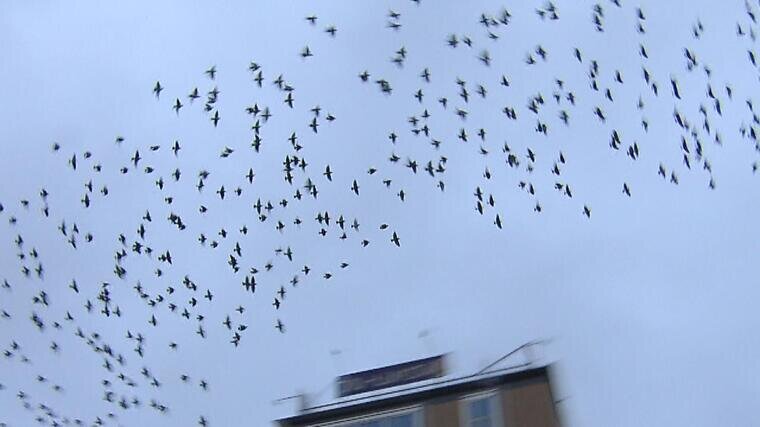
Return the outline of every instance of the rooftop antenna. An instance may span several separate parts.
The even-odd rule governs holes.
[[[298,412],[304,412],[308,406],[307,403],[307,397],[305,393],[299,393],[294,395],[284,397],[277,399],[272,402],[273,405],[278,405],[283,402],[288,400],[297,399],[298,401]]]
[[[533,350],[534,345],[530,345],[523,348],[523,353],[526,359],[526,363],[529,365],[533,365],[534,364],[536,360],[536,356]]]
[[[548,343],[548,340],[533,340],[525,343],[504,355],[484,368],[477,372],[476,376],[477,375],[487,372],[490,369],[511,356],[520,351],[524,351],[527,355],[527,361],[526,365],[531,365],[535,360],[533,353],[529,351],[530,348],[537,345],[542,344]]]

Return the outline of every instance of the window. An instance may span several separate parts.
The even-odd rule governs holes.
[[[371,414],[346,420],[324,424],[320,424],[314,427],[409,427],[421,427],[424,425],[422,416],[422,412],[419,407],[397,410],[376,414]]]
[[[415,427],[413,414],[406,414],[404,415],[388,416],[383,418],[366,421],[348,425],[351,427]]]
[[[499,395],[497,391],[488,391],[490,392],[480,393],[475,395],[465,396],[461,401],[460,412],[462,420],[461,425],[469,427],[500,427],[503,425],[501,419],[501,407],[498,399]]]
[[[469,422],[472,427],[493,427],[491,421],[491,412],[490,398],[483,398],[469,402]]]

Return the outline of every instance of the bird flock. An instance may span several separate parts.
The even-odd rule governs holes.
[[[67,140],[46,141],[59,168],[45,172],[79,192],[77,199],[62,199],[47,187],[14,201],[0,191],[0,213],[5,247],[0,295],[0,405],[23,405],[29,420],[0,419],[0,425],[121,425],[124,412],[151,411],[158,425],[170,425],[173,408],[163,391],[166,383],[185,385],[189,393],[219,393],[200,371],[170,377],[157,368],[151,355],[182,351],[187,342],[211,346],[223,339],[225,352],[256,343],[256,334],[272,333],[286,340],[289,328],[299,328],[298,313],[287,312],[288,299],[303,287],[338,280],[356,259],[373,256],[375,246],[402,252],[415,233],[396,218],[378,221],[355,214],[358,206],[379,206],[374,213],[382,218],[384,205],[408,203],[420,186],[437,195],[451,192],[450,168],[463,168],[477,177],[477,186],[454,196],[457,204],[471,207],[471,221],[498,233],[509,233],[511,210],[520,208],[540,217],[548,199],[585,221],[594,221],[594,190],[577,186],[568,172],[587,144],[605,148],[610,162],[632,164],[636,173],[616,184],[619,193],[603,196],[636,199],[639,176],[653,176],[667,186],[691,185],[716,191],[721,171],[712,166],[725,144],[747,146],[746,163],[731,166],[753,176],[760,164],[759,120],[751,94],[733,87],[720,66],[702,60],[701,42],[715,32],[729,32],[747,54],[728,65],[760,73],[754,48],[760,5],[747,1],[733,28],[717,28],[699,18],[687,29],[690,42],[682,48],[679,66],[666,70],[650,58],[659,46],[647,34],[651,22],[667,20],[625,0],[603,0],[591,5],[564,4],[568,8],[587,8],[588,21],[574,24],[589,27],[602,39],[609,33],[630,32],[635,48],[620,51],[618,63],[603,62],[579,45],[561,51],[543,45],[540,37],[556,21],[565,19],[559,2],[539,2],[531,14],[514,15],[508,6],[462,13],[469,32],[448,32],[442,24],[435,51],[447,56],[445,70],[436,67],[431,55],[405,47],[406,17],[436,6],[431,1],[403,1],[382,17],[383,31],[400,45],[387,55],[387,68],[372,69],[361,66],[343,70],[344,92],[368,99],[392,99],[404,107],[367,120],[386,130],[368,137],[386,152],[355,173],[327,160],[319,151],[344,123],[327,98],[320,107],[301,100],[298,88],[319,83],[289,81],[286,72],[246,58],[252,102],[235,108],[223,103],[225,70],[214,65],[195,71],[197,85],[182,87],[159,75],[136,96],[143,103],[157,103],[168,121],[188,116],[221,135],[242,120],[248,124],[243,138],[226,136],[218,153],[198,140],[140,141],[130,139],[128,130],[89,150],[74,150]],[[100,390],[102,414],[84,417],[77,405],[54,406],[70,392],[58,365],[35,363],[40,341],[54,359],[64,353],[93,356],[101,362],[91,386]],[[312,13],[292,25],[306,25],[328,41],[355,36]],[[94,210],[104,215],[122,205],[141,211],[131,221],[92,226],[88,221]],[[112,260],[97,282],[79,278],[96,248]],[[305,45],[282,54],[297,57],[305,68],[318,56],[337,54]],[[518,20],[536,28],[534,40],[512,40],[509,30]],[[564,141],[573,127],[605,134],[604,141]],[[221,263],[228,274],[215,280],[197,278],[204,263]],[[45,265],[64,255],[83,261],[48,275]],[[46,249],[29,234],[39,228],[61,243]],[[23,369],[36,373],[25,382],[9,383],[3,373]],[[153,201],[126,199],[124,188],[133,188]],[[499,61],[507,49],[523,58],[506,66]],[[313,262],[322,250],[335,256],[331,265]],[[196,169],[197,158],[214,158],[213,167]],[[655,103],[669,106],[669,117],[647,108]],[[198,413],[197,425],[211,425],[213,414]],[[15,334],[19,324],[32,324],[32,335]],[[549,83],[524,77],[554,74]],[[246,216],[228,217],[245,205]],[[534,138],[513,138],[527,129]],[[637,132],[619,124],[636,122]],[[271,131],[273,122],[287,134]],[[526,100],[513,93],[532,92]],[[472,155],[463,167],[463,152]],[[204,256],[189,256],[190,247]]]

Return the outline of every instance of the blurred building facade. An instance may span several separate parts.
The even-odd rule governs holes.
[[[345,376],[338,379],[338,396],[345,396],[353,392],[361,396],[337,403],[306,409],[297,415],[276,421],[280,427],[481,427],[558,427],[562,424],[556,410],[551,380],[552,374],[552,365],[537,367],[526,365],[463,377],[414,383],[403,389],[380,392],[370,395],[363,390],[378,390],[389,377],[397,383],[403,380],[404,373],[415,375],[427,375],[429,379],[439,377],[429,363],[438,363],[433,360],[422,360],[429,365],[408,366],[413,362]]]

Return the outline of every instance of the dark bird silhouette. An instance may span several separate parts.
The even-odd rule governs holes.
[[[182,107],[183,105],[179,99],[180,98],[177,98],[172,108],[174,109],[177,115],[178,115],[179,111]]]
[[[153,89],[153,93],[155,94],[156,98],[159,98],[160,94],[160,93],[163,89],[159,81],[156,81],[156,83]]]
[[[676,80],[675,79],[671,77],[671,79],[670,80],[674,96],[678,99],[682,99],[681,98]]]
[[[216,71],[216,66],[213,66],[211,67],[205,71],[205,73],[211,80],[215,80],[217,69]]]

